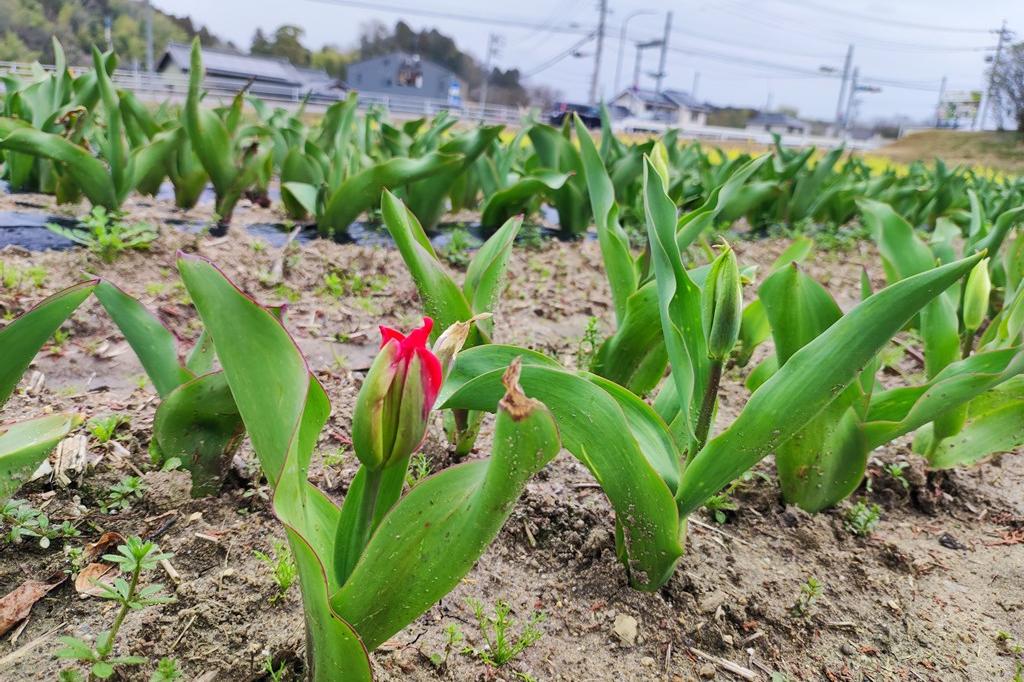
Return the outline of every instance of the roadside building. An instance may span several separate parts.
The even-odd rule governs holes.
[[[417,55],[402,51],[370,58],[350,64],[347,68],[347,85],[355,90],[369,93],[405,97],[416,97],[435,100],[443,100],[453,105],[459,105],[466,90],[465,83],[452,71],[438,64],[422,59]]]
[[[621,118],[628,118],[636,122],[648,121],[672,127],[702,127],[706,124],[708,107],[700,103],[687,92],[669,89],[660,92],[650,89],[630,88],[623,91],[609,102],[611,110],[619,113]]]
[[[763,112],[751,118],[747,123],[745,129],[750,132],[764,132],[793,135],[807,135],[810,131],[810,125],[794,116],[780,112]]]

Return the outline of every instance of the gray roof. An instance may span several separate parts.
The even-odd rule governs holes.
[[[748,121],[748,125],[763,125],[808,128],[809,124],[791,115],[780,112],[761,112]]]
[[[629,88],[619,95],[631,94],[645,103],[670,108],[684,108],[695,111],[707,111],[708,107],[698,101],[687,92],[678,90],[670,89],[659,92],[653,89],[635,88]]]
[[[202,52],[203,66],[210,77],[253,78],[260,81],[290,86],[298,86],[332,80],[324,71],[298,68],[285,59],[272,57],[247,55],[226,50],[214,49],[203,47]],[[170,43],[159,64],[158,70],[164,70],[172,64],[183,72],[188,72],[190,63],[190,46],[177,43]]]

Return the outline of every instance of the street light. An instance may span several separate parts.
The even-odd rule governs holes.
[[[618,53],[615,74],[613,91],[617,96],[620,80],[624,57],[624,49],[626,41],[626,36],[628,24],[630,20],[638,16],[647,15],[655,15],[659,13],[653,10],[638,10],[627,15],[623,21],[620,33]]]

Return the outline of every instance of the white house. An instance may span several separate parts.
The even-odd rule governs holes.
[[[628,88],[610,101],[610,107],[623,113],[624,117],[641,121],[651,121],[667,126],[692,127],[705,126],[708,108],[700,103],[687,92],[672,89],[659,92],[654,90],[637,88]]]
[[[749,120],[746,125],[746,130],[752,132],[764,132],[794,135],[807,135],[810,131],[810,125],[795,117],[781,112],[762,112]]]

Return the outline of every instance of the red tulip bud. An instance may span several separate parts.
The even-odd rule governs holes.
[[[442,370],[440,361],[426,346],[434,322],[428,317],[424,317],[422,326],[405,335],[393,329],[381,326],[381,350],[371,367],[357,397],[353,418],[352,437],[355,453],[362,463],[371,469],[380,469],[409,457],[421,443],[425,433],[428,416],[433,407],[442,383]]]

